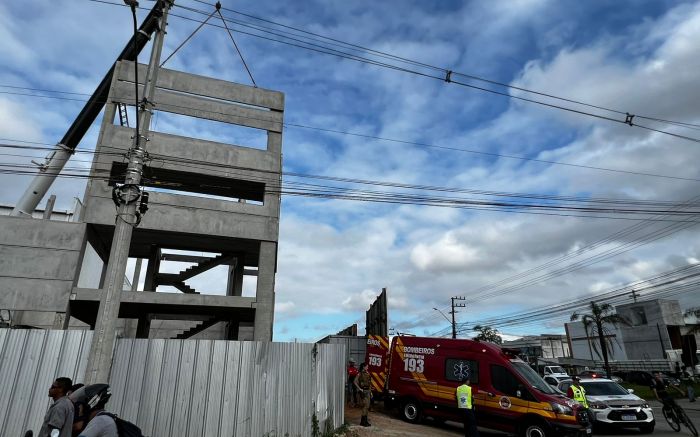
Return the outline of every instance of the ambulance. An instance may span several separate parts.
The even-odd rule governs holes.
[[[491,343],[459,339],[430,338],[407,336],[395,336],[387,349],[388,339],[383,337],[385,343],[374,341],[372,348],[368,343],[368,359],[375,369],[384,371],[385,379],[381,379],[379,373],[372,374],[374,390],[382,390],[386,407],[396,407],[404,419],[409,422],[418,422],[425,417],[431,417],[438,421],[462,421],[456,400],[456,390],[465,374],[470,377],[478,426],[529,437],[572,436],[585,436],[591,434],[591,426],[583,406],[568,398],[548,384],[526,363],[518,358],[515,351],[500,347]],[[386,356],[378,358],[382,350],[386,350]]]

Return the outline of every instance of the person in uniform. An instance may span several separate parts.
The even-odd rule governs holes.
[[[362,410],[361,425],[366,427],[371,425],[368,421],[368,413],[371,395],[371,378],[368,372],[366,363],[362,363],[360,366],[360,370],[358,375],[355,379],[354,383],[357,388],[360,395]]]
[[[355,360],[351,358],[347,369],[348,387],[349,401],[350,407],[356,407],[358,404],[358,392],[354,382],[359,373],[357,368]]]
[[[476,423],[476,419],[474,413],[474,407],[472,389],[470,385],[470,378],[468,374],[462,377],[462,384],[456,388],[456,396],[458,408],[462,414],[464,421],[465,437],[478,437],[479,435]]]
[[[584,387],[580,383],[580,378],[577,376],[572,376],[572,384],[567,390],[567,397],[568,397],[576,401],[584,407],[584,410],[588,416],[591,423],[595,420],[594,416],[589,408],[589,404],[586,397],[586,393]]]

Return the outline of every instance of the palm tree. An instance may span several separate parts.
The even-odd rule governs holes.
[[[606,303],[599,305],[594,301],[590,301],[590,314],[581,314],[577,311],[571,315],[571,321],[575,321],[581,319],[587,332],[591,328],[591,334],[597,334],[601,353],[603,357],[605,369],[608,379],[611,375],[608,354],[612,349],[612,342],[609,337],[610,331],[605,325],[617,326],[619,323],[628,326],[631,325],[623,316],[613,313],[613,308],[610,304]]]
[[[491,342],[499,345],[502,344],[502,339],[500,335],[498,330],[491,327],[487,325],[477,325],[472,328],[479,333],[472,339],[477,340]]]

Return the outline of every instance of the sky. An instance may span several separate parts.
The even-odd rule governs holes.
[[[251,28],[229,22],[236,41],[258,86],[285,93],[284,172],[383,182],[381,186],[284,176],[285,181],[414,195],[512,202],[514,197],[488,197],[484,192],[533,194],[622,201],[683,203],[695,198],[699,184],[700,126],[700,3],[687,1],[581,1],[527,0],[497,1],[405,0],[391,2],[322,0],[315,1],[225,0],[222,11],[225,17],[283,32],[296,28],[334,39],[322,44],[347,43],[424,64],[408,64],[360,50],[351,53],[395,66],[388,68],[247,35]],[[391,331],[424,335],[449,335],[450,297],[464,297],[456,316],[462,337],[472,336],[472,326],[488,322],[508,338],[527,334],[562,333],[572,311],[553,318],[504,323],[509,317],[578,300],[593,300],[605,292],[698,262],[700,238],[693,224],[663,221],[649,214],[544,214],[291,196],[282,196],[274,333],[275,341],[315,341],[357,322],[363,334],[365,312],[383,288],[387,288]],[[131,13],[120,1],[63,0],[0,2],[0,145],[55,144],[61,138],[132,33]],[[246,84],[252,83],[219,19],[213,18],[170,59],[165,67]],[[198,22],[214,8],[198,0],[177,0],[163,51],[166,57],[197,28]],[[234,143],[235,133],[156,114],[154,130]],[[58,196],[57,209],[67,209],[85,192],[84,180],[61,178],[49,192]],[[31,179],[0,172],[0,204],[13,205]],[[0,148],[3,164],[25,164],[42,159],[46,151]],[[217,268],[190,284],[205,293],[219,293],[224,272]],[[686,308],[700,306],[700,293],[691,287],[670,296]],[[94,150],[100,118],[78,146],[80,151]],[[92,155],[78,153],[68,165],[87,169]],[[140,21],[154,2],[141,0]],[[636,115],[632,122],[655,130],[624,124],[627,113]],[[442,80],[447,69],[459,84]],[[252,295],[255,284],[247,280],[245,294]],[[139,59],[147,62],[148,46]],[[512,86],[503,87],[473,77]],[[541,105],[526,99],[570,109]]]

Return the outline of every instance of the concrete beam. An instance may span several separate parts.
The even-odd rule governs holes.
[[[280,92],[221,80],[163,68],[159,72],[157,87],[189,93],[208,97],[281,111],[284,109],[284,94]],[[118,79],[134,83],[134,67],[132,61],[123,61],[119,63],[116,75]],[[145,78],[147,66],[139,63],[139,78]]]
[[[276,241],[278,237],[278,218],[264,215],[255,215],[235,212],[231,210],[254,205],[242,204],[235,202],[223,202],[213,199],[184,196],[155,192],[151,192],[149,203],[150,207],[139,226],[139,230],[148,230],[168,232],[184,235],[186,234],[203,235],[252,240]],[[85,200],[90,207],[86,210],[85,219],[88,223],[114,226],[114,205],[110,196],[105,195],[98,197],[91,197]]]
[[[278,111],[265,111],[233,103],[200,97],[195,95],[161,89],[156,89],[154,99],[157,110],[167,112],[216,121],[276,132],[282,132],[283,124],[283,113]],[[110,97],[113,102],[130,104],[134,102],[134,83],[118,82],[115,87]],[[143,86],[139,86],[139,95],[143,94]]]
[[[239,179],[248,177],[257,180],[278,179],[281,168],[281,134],[268,135],[268,146],[277,152],[254,149],[244,145],[228,144],[156,132],[150,132],[148,146],[149,154],[156,155],[154,165],[168,169],[193,172],[191,164],[184,165],[173,162],[163,162],[158,160],[158,156],[164,156],[177,160],[195,160],[197,167],[196,171],[214,175]],[[98,145],[126,151],[134,129],[117,125],[109,124],[104,126],[102,140]],[[103,166],[117,160],[114,155],[97,155],[96,160]],[[222,169],[221,165],[230,166]]]

